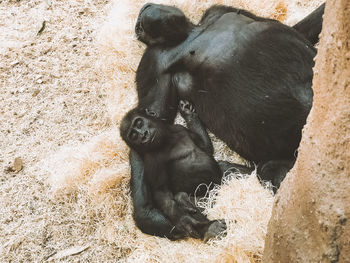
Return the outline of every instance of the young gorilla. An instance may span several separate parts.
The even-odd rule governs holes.
[[[194,194],[198,185],[203,184],[209,185],[221,183],[222,173],[219,165],[212,156],[213,152],[212,144],[205,129],[202,125],[192,105],[186,101],[180,101],[179,109],[188,126],[189,130],[180,125],[175,125],[167,124],[148,115],[137,111],[131,111],[123,118],[120,129],[122,137],[127,144],[141,155],[144,162],[144,170],[146,183],[151,187],[152,198],[155,204],[174,225],[176,230],[187,233],[189,236],[201,238],[205,241],[212,237],[216,236],[226,229],[225,222],[218,220],[209,221],[190,200],[188,194]],[[222,162],[225,169],[230,168],[227,163]],[[206,194],[199,189],[196,193],[200,195]],[[232,167],[238,169],[242,167],[237,165]],[[247,173],[249,171],[242,166]]]

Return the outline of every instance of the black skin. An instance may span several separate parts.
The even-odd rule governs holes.
[[[136,80],[139,102],[136,110],[158,119],[167,124],[173,123],[176,114],[178,101],[182,99],[192,101],[204,125],[231,148],[248,160],[257,164],[260,177],[264,180],[271,180],[275,185],[279,185],[288,169],[293,165],[301,136],[301,131],[312,104],[313,93],[311,88],[313,60],[316,53],[313,44],[320,28],[313,30],[307,25],[313,23],[320,24],[322,20],[321,11],[311,18],[300,22],[298,28],[289,27],[273,20],[255,16],[247,11],[225,6],[213,6],[206,11],[199,24],[195,25],[190,22],[181,11],[175,7],[147,3],[140,12],[135,29],[139,40],[145,43],[147,47],[137,70]],[[134,150],[130,152],[131,173],[131,193],[134,204],[134,217],[137,225],[145,233],[177,239],[171,232],[173,225],[151,201],[151,187],[144,179],[143,159]],[[182,184],[189,184],[187,177]],[[306,37],[311,36],[310,42]]]
[[[197,188],[200,184],[211,185],[221,183],[222,173],[221,166],[213,159],[213,146],[206,131],[192,105],[186,101],[180,101],[179,107],[180,113],[187,123],[188,129],[180,125],[167,124],[142,112],[130,111],[123,119],[121,123],[120,132],[123,139],[128,145],[140,155],[144,162],[144,179],[146,184],[150,186],[150,193],[153,204],[168,218],[175,227],[169,234],[179,232],[191,237],[200,238],[206,241],[210,238],[218,235],[226,229],[225,223],[219,220],[209,221],[190,200],[189,195],[203,196],[208,189]],[[246,169],[246,167],[223,162],[225,169]],[[150,226],[146,233],[157,233],[157,226]]]

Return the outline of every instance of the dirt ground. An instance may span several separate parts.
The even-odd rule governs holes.
[[[64,222],[64,215],[71,212],[70,208],[58,205],[50,200],[47,193],[50,188],[47,182],[47,175],[43,174],[38,163],[63,145],[74,145],[88,140],[110,125],[110,121],[106,114],[105,105],[104,75],[96,68],[95,63],[99,55],[95,43],[96,33],[106,17],[108,1],[52,1],[51,5],[44,1],[13,1],[0,1],[0,116],[1,128],[0,139],[0,258],[0,262],[27,262],[42,261],[58,248],[64,246],[65,241],[62,237],[61,243],[50,244],[50,237],[56,232],[64,236],[70,229],[69,222]],[[23,159],[23,169],[18,172],[4,172],[11,165],[16,157]],[[83,236],[88,239],[89,235],[75,221],[76,245]],[[37,34],[45,21],[45,27],[41,34]]]
[[[131,56],[127,51],[128,45],[122,53],[118,51],[118,40],[109,43],[106,31],[101,45],[101,31],[107,22],[119,26],[123,23],[130,27],[126,31],[131,32],[129,21],[115,22],[110,14],[113,6],[111,2],[99,0],[95,1],[7,0],[0,2],[0,168],[0,262],[32,262],[53,261],[76,262],[113,262],[117,261],[162,262],[170,255],[177,255],[167,249],[182,250],[186,254],[186,248],[196,247],[198,254],[210,246],[223,246],[226,255],[237,255],[236,262],[252,262],[260,259],[268,217],[259,223],[263,214],[269,215],[273,200],[269,191],[261,187],[253,177],[237,184],[237,191],[228,197],[231,203],[239,198],[241,203],[235,203],[232,209],[242,210],[242,227],[234,228],[228,238],[220,243],[213,243],[207,246],[193,240],[177,242],[171,242],[141,234],[132,223],[127,176],[115,177],[119,168],[127,171],[127,149],[112,135],[116,130],[115,123],[126,108],[119,110],[116,97],[130,105],[135,101],[125,102],[125,94],[133,93],[133,74],[143,48],[130,34],[119,38],[127,38],[132,44],[129,51],[138,50]],[[81,159],[88,160],[78,164],[83,183],[74,177],[74,191],[62,192],[58,195],[48,177],[52,176],[45,168],[48,159],[56,159],[56,174],[66,169],[69,163],[61,162],[53,156],[59,152],[61,157],[79,151],[86,153]],[[273,11],[266,11],[258,1],[251,0],[256,12],[272,16],[293,24],[315,8],[322,1],[292,1],[287,5],[282,1],[264,1],[274,3]],[[132,66],[126,73],[110,60],[114,60],[124,55]],[[130,85],[123,96],[114,93],[113,83],[127,79],[125,86]],[[229,205],[213,211],[208,215],[228,217]],[[103,165],[98,165],[89,158],[97,152],[103,156]],[[216,157],[230,159],[227,152],[217,151]],[[103,192],[106,187],[108,193],[97,198],[91,192]],[[247,237],[259,233],[257,244]],[[227,1],[248,8],[244,1]],[[20,158],[24,164],[12,166],[16,158]],[[203,9],[210,4],[224,1],[211,1],[201,4]],[[221,262],[235,262],[229,256]],[[138,10],[143,1],[136,1],[138,6],[133,9]],[[254,200],[256,207],[247,208]],[[233,235],[240,241],[232,242]],[[96,182],[98,175],[104,179]],[[239,192],[249,187],[249,192]],[[216,149],[220,148],[220,143],[216,142]],[[177,1],[181,5],[185,6],[184,1]],[[187,5],[187,13],[192,9]],[[153,252],[142,254],[144,250]],[[189,257],[182,261],[192,261]],[[87,182],[87,177],[94,178]],[[224,211],[222,215],[216,211]],[[113,65],[118,69],[111,69]]]

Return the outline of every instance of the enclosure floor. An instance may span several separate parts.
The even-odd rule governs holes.
[[[106,76],[105,67],[101,67],[101,53],[97,38],[100,30],[108,18],[113,3],[106,0],[75,0],[71,1],[37,0],[6,0],[0,2],[0,203],[0,262],[42,262],[47,260],[67,262],[115,262],[127,260],[143,262],[171,262],[164,260],[204,262],[211,252],[210,247],[194,240],[174,242],[141,234],[133,224],[128,196],[128,179],[123,178],[120,201],[123,207],[113,198],[119,196],[111,192],[104,202],[93,202],[79,189],[73,194],[66,194],[63,199],[56,199],[48,180],[50,172],[42,169],[45,160],[65,148],[77,149],[89,143],[101,133],[115,129],[112,111],[118,107],[109,96],[112,76]],[[264,204],[269,211],[273,201],[269,193],[262,192],[262,188],[254,179],[237,184],[236,196],[251,196],[251,201],[242,197],[241,204],[233,203],[229,187],[226,196],[231,206],[219,208],[226,213],[230,207],[240,209],[239,205],[253,209],[249,204],[253,202],[259,210]],[[218,244],[226,247],[222,262],[248,262],[259,261],[263,245],[260,237],[258,252],[249,252],[250,241],[243,243],[244,235],[251,236],[255,234],[246,232],[250,225],[240,231],[243,238],[234,243],[229,239]],[[311,11],[322,1],[318,0],[282,1],[276,1],[281,3],[276,10],[283,13],[284,8],[289,9],[286,22],[292,24]],[[261,0],[237,1],[212,1],[203,1],[203,6],[215,3],[231,2],[237,6],[255,6],[258,13]],[[9,171],[16,157],[23,161],[23,168],[16,172]],[[242,212],[240,216],[247,216],[251,222],[242,219],[242,224],[254,224],[254,217]],[[130,75],[129,89],[134,89],[133,83],[134,75]],[[119,213],[128,213],[122,217],[124,221],[118,222]],[[112,47],[110,53],[115,55],[118,47]],[[182,253],[183,258],[176,259],[176,252]],[[126,0],[116,0],[115,3],[130,3]],[[240,193],[239,189],[246,189],[251,192]],[[185,6],[186,0],[177,2]],[[136,56],[134,60],[138,63],[140,57]],[[263,205],[257,201],[267,200]],[[277,15],[281,20],[286,16]],[[124,52],[129,55],[126,46]],[[225,157],[217,154],[217,158]],[[186,10],[187,14],[194,11]],[[266,14],[272,15],[273,10]],[[191,252],[197,255],[190,256]]]
[[[95,43],[96,33],[106,17],[106,6],[108,1],[47,1],[41,0],[19,1],[5,1],[0,2],[0,168],[0,262],[40,262],[59,249],[67,241],[61,240],[53,246],[51,237],[56,233],[69,231],[73,227],[79,229],[79,219],[73,224],[69,206],[59,206],[50,199],[47,175],[40,170],[40,161],[58,150],[64,145],[74,145],[85,142],[111,125],[106,113],[104,80],[95,64],[99,55]],[[16,157],[23,159],[23,169],[19,172],[4,172],[11,165]],[[89,237],[85,232],[68,242],[71,244],[76,244]],[[87,250],[85,255],[78,258],[92,258]],[[37,35],[45,20],[45,29]],[[51,7],[46,2],[52,2]]]

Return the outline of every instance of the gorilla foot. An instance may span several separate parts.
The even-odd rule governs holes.
[[[189,215],[183,215],[180,219],[178,223],[175,225],[175,229],[179,230],[181,232],[186,233],[187,236],[190,237],[194,238],[199,239],[201,238],[201,234],[199,230],[204,227],[208,224],[207,220],[203,221],[201,221],[197,220]]]
[[[243,179],[246,175],[250,175],[253,172],[255,168],[252,167],[248,167],[243,165],[231,163],[226,161],[219,160],[218,163],[221,170],[224,175],[231,173],[235,174],[236,172],[238,178],[242,177]]]
[[[190,214],[200,213],[201,212],[194,204],[190,199],[189,195],[187,193],[183,192],[180,192],[175,195],[175,200],[178,205],[186,212]]]
[[[203,240],[205,243],[210,239],[220,236],[225,236],[227,227],[225,221],[223,220],[213,220],[204,235]]]

